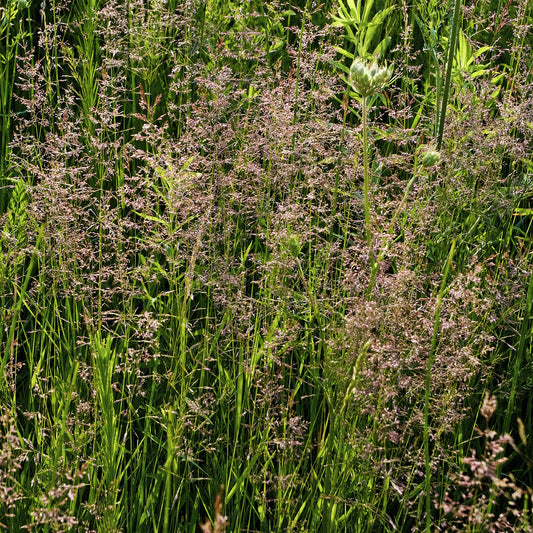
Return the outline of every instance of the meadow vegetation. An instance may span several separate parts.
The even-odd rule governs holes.
[[[42,0],[5,0],[0,15],[0,530],[43,532],[282,532],[533,531],[533,402],[533,232],[533,4],[527,0],[323,0]]]

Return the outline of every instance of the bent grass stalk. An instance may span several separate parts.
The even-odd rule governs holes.
[[[436,355],[438,344],[438,340],[440,329],[440,325],[442,302],[446,289],[447,280],[452,264],[456,246],[456,240],[454,239],[451,244],[446,264],[444,270],[437,300],[430,351],[428,358],[426,370],[424,400],[424,420],[423,437],[425,464],[425,499],[426,529],[427,533],[431,533],[431,458],[429,446],[429,410],[431,386],[431,374]]]
[[[442,144],[448,101],[450,97],[453,65],[458,38],[459,30],[459,22],[461,15],[462,0],[455,0],[451,33],[448,48],[446,75],[444,90],[442,97],[441,110],[438,116],[437,150],[441,148]]]
[[[422,169],[431,167],[437,164],[440,159],[440,153],[430,148],[416,158],[414,166],[413,176],[406,185],[403,196],[392,217],[389,223],[382,241],[381,250],[379,254],[375,259],[372,266],[369,284],[369,293],[374,287],[376,275],[383,260],[392,242],[388,237],[392,234],[397,219],[405,206],[410,191],[412,186],[420,176]]]

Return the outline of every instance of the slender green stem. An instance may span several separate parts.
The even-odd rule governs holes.
[[[418,176],[418,171],[415,169],[414,175],[408,183],[401,201],[396,210],[383,237],[382,241],[381,250],[373,262],[372,267],[368,291],[370,293],[373,289],[377,272],[379,270],[379,266],[389,248],[391,241],[387,242],[387,238],[393,231],[398,216],[404,207],[411,188]]]
[[[370,217],[370,174],[369,167],[368,144],[368,133],[367,116],[368,112],[367,105],[367,99],[364,95],[362,98],[362,111],[363,133],[363,155],[364,177],[364,226],[366,242],[368,247],[371,270],[373,270],[375,261],[371,247],[372,247],[372,237]]]
[[[452,27],[448,49],[447,65],[445,85],[439,118],[437,142],[437,149],[441,148],[448,100],[451,86],[453,62],[457,41],[459,29],[459,21],[461,12],[462,2],[461,0],[456,0],[454,9]]]
[[[533,315],[533,273],[530,275],[527,292],[525,299],[525,306],[523,314],[518,345],[514,355],[514,362],[511,379],[511,389],[504,420],[502,433],[507,434],[510,429],[513,417],[516,415],[515,410],[516,395],[517,395],[520,376],[524,367],[523,360],[527,357],[528,351],[526,347],[531,340],[532,336],[531,329],[531,323]]]
[[[426,370],[424,404],[424,425],[423,434],[425,465],[425,484],[426,532],[431,533],[431,471],[429,443],[429,410],[432,368],[435,361],[440,327],[440,316],[442,305],[442,301],[446,286],[447,280],[455,251],[456,241],[455,238],[452,242],[444,270],[437,301],[430,352]]]

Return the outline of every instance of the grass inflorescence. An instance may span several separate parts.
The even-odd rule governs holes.
[[[211,532],[532,531],[532,263],[533,13],[528,1],[458,2],[327,1],[203,2],[196,0],[52,2],[8,0],[0,15],[0,530],[47,532]]]

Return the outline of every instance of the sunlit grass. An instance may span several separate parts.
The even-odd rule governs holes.
[[[0,204],[0,369],[0,528],[9,531],[262,531],[488,531],[530,530],[531,464],[531,179],[531,51],[529,35],[517,33],[532,16],[527,4],[471,7],[462,24],[434,2],[410,6],[377,1],[325,6],[318,12],[312,2],[248,3],[238,8],[227,2],[75,3],[66,10],[53,1],[45,6],[12,2],[0,12],[1,93]],[[369,94],[348,94],[345,78],[354,55],[374,55],[396,74]],[[472,55],[454,63],[454,34],[466,34]],[[348,16],[334,28],[323,25],[348,12],[364,17],[352,27]],[[510,74],[492,79],[488,64]],[[485,478],[476,469],[482,459],[489,466]],[[494,47],[480,59],[474,53],[483,46]],[[509,64],[499,65],[497,46]]]

